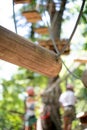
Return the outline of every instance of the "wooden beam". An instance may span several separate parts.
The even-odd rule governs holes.
[[[60,70],[61,70],[62,64],[60,58],[53,52],[43,48],[44,47],[41,47],[18,35],[11,31],[7,30],[7,29],[0,26],[0,57],[1,59],[14,64],[20,66],[21,66],[30,70],[40,73],[49,77],[53,77],[59,74]]]

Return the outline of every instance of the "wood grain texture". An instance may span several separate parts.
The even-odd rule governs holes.
[[[1,59],[14,64],[25,68],[31,70],[35,72],[37,72],[43,75],[45,75],[49,77],[53,77],[59,74],[60,71],[62,67],[62,64],[60,59],[55,53],[43,48],[44,47],[40,47],[40,46],[35,44],[24,38],[5,28],[0,26],[0,57]]]

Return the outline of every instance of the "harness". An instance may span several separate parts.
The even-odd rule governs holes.
[[[50,113],[48,111],[45,115],[41,116],[41,119],[45,120],[46,119],[50,117]]]
[[[42,114],[41,117],[42,120],[45,120],[50,117],[50,110],[49,106],[45,106]]]

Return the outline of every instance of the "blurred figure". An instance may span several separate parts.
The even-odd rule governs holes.
[[[63,120],[64,130],[71,130],[72,128],[72,122],[75,118],[75,108],[76,98],[74,94],[73,86],[69,84],[66,86],[66,92],[62,93],[59,98],[59,103],[60,101],[61,106],[63,109],[64,115],[63,116]]]
[[[25,101],[25,130],[36,130],[36,122],[37,120],[35,114],[35,102],[34,98],[35,94],[33,87],[29,87],[31,86],[28,87],[26,93],[27,91],[28,96]]]

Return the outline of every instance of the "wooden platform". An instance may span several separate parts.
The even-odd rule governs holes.
[[[37,33],[42,34],[48,34],[49,32],[48,33],[48,28],[46,27],[42,27],[38,28],[36,28],[33,30]]]
[[[31,3],[33,1],[31,0],[14,0],[15,5],[16,4],[27,3]]]
[[[87,58],[83,59],[85,58],[81,59],[83,58],[79,58],[74,60],[75,62],[79,62],[79,63],[83,64],[87,63]]]
[[[46,40],[40,40],[39,43],[39,45],[44,47],[55,52],[55,51],[52,41],[50,40],[44,41]],[[67,42],[68,41],[64,39],[62,40],[57,40],[59,39],[55,40],[56,46],[60,52],[61,52],[61,51]],[[70,52],[70,45],[68,45],[68,46],[65,50],[63,54],[66,55],[68,55]]]
[[[27,20],[29,22],[35,23],[39,21],[40,19],[41,21],[41,17],[39,12],[35,11],[26,11],[22,12],[22,14]]]
[[[41,74],[49,77],[54,77],[58,75],[61,70],[62,66],[62,63],[60,57],[56,57],[58,56],[53,52],[43,48],[43,47],[40,46],[35,44],[28,40],[24,38],[5,28],[0,26],[0,57],[1,59],[14,64],[20,66],[21,66],[28,69]]]

